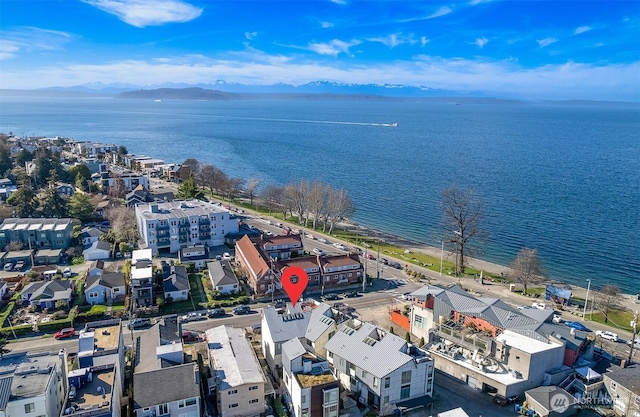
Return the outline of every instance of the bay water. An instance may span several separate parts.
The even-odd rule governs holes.
[[[190,157],[218,167],[233,177],[262,179],[262,184],[274,183],[281,185],[298,179],[317,180],[348,190],[357,208],[353,222],[438,248],[444,232],[439,197],[442,190],[452,185],[472,190],[484,204],[486,240],[476,243],[470,255],[500,264],[509,264],[523,246],[537,249],[551,279],[584,287],[590,278],[595,289],[609,282],[618,285],[625,293],[640,294],[640,109],[639,105],[583,104],[521,104],[507,103],[477,104],[412,100],[396,101],[248,100],[226,101],[179,101],[125,100],[109,98],[45,98],[0,96],[0,132],[26,136],[58,136],[127,146],[130,153],[141,154],[179,163]]]

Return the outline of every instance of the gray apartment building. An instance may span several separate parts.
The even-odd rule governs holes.
[[[6,218],[0,227],[0,248],[5,248],[10,242],[17,241],[23,243],[23,248],[40,249],[65,249],[70,246],[73,236],[73,226],[72,219],[66,218],[59,219],[53,218]]]
[[[210,246],[224,245],[224,236],[229,233],[237,233],[239,226],[236,218],[232,217],[229,211],[220,205],[198,200],[190,200],[186,201],[177,201],[135,206],[136,218],[139,232],[146,248],[152,249],[154,256],[161,250],[176,253],[182,248],[199,244]]]

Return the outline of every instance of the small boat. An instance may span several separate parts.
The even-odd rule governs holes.
[[[163,102],[163,100],[161,99],[156,99],[153,101],[158,102]]]
[[[398,123],[396,122],[397,123],[393,123],[389,126],[394,127],[398,127]]]

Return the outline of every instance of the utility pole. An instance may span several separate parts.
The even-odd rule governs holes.
[[[588,284],[587,291],[585,299],[585,304],[584,304],[582,320],[583,321],[585,320],[586,310],[589,297],[590,286],[591,284],[591,279],[588,279]]]
[[[638,329],[638,311],[637,309],[634,315],[634,319],[630,322],[630,326],[632,327],[633,331],[633,337],[632,335],[630,350],[628,359],[627,363],[630,364],[632,360],[635,342],[636,342],[636,337]]]

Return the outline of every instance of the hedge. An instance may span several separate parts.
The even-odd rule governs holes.
[[[13,337],[14,332],[16,336],[19,336],[31,333],[33,332],[33,326],[30,324],[24,324],[26,325],[22,325],[16,326],[3,328],[3,331],[7,337]]]
[[[67,319],[54,320],[42,323],[38,323],[38,331],[45,332],[55,330],[59,330],[65,328],[72,327],[72,317],[65,318]]]

